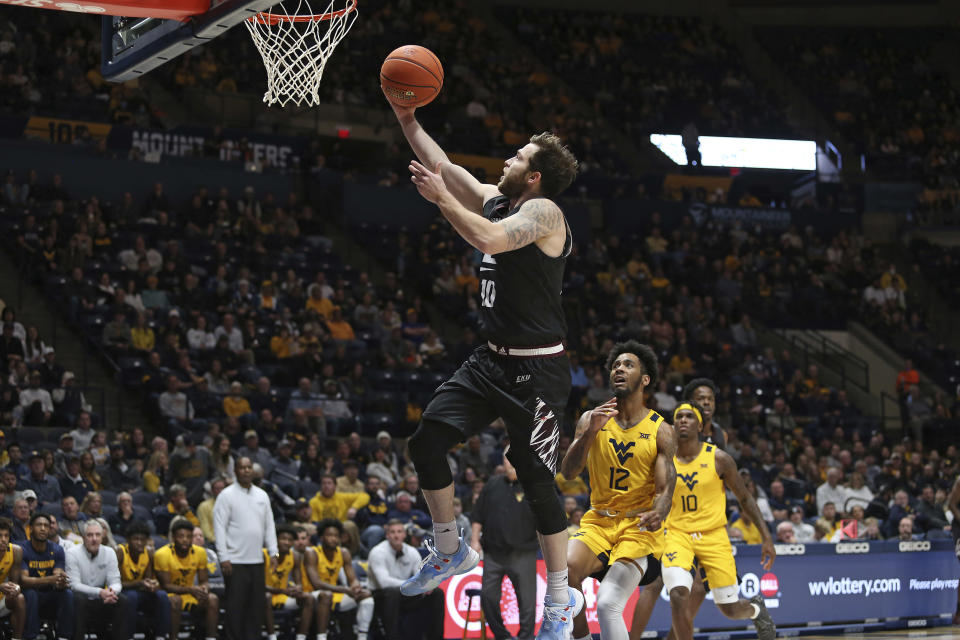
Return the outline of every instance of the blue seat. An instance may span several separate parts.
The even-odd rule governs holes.
[[[143,508],[146,512],[143,516],[147,519],[151,519],[150,511],[158,502],[159,496],[156,494],[144,491],[135,491],[131,493],[134,504],[135,511],[138,506]]]

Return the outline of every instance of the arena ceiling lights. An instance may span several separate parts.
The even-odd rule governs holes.
[[[817,162],[817,147],[815,141],[725,137],[700,136],[699,140],[703,166],[812,171],[816,170]],[[687,165],[687,157],[680,135],[662,134],[650,134],[650,142],[679,165]]]

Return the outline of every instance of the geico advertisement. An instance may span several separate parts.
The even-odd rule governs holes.
[[[760,564],[759,546],[738,546],[734,548],[740,582],[740,596],[747,599],[761,593],[775,622],[783,626],[820,622],[824,624],[860,621],[870,618],[922,617],[953,613],[956,608],[959,566],[950,544],[897,547],[897,543],[858,543],[845,547],[830,544],[778,545],[778,556],[771,571],[764,571]],[[469,598],[466,591],[482,587],[482,563],[474,571],[448,580],[442,586],[446,601],[445,638],[461,638],[466,627],[468,637],[480,637],[480,597]],[[720,615],[709,593],[695,621],[697,629],[747,629],[747,622],[730,620]],[[507,630],[516,637],[519,623],[518,599],[509,579],[505,578],[501,588],[500,607]],[[598,582],[589,578],[583,585],[587,619],[592,633],[600,633],[597,615]],[[647,630],[666,632],[670,627],[669,597],[663,590],[657,603]],[[545,564],[537,561],[536,621],[539,629],[546,586]],[[625,617],[629,626],[639,591],[635,591],[625,608]]]

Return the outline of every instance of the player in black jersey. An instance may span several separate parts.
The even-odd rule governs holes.
[[[437,587],[447,577],[471,570],[480,559],[456,527],[453,508],[454,486],[446,451],[501,416],[511,442],[509,454],[535,516],[549,578],[540,639],[567,639],[574,614],[582,607],[583,595],[567,586],[566,555],[566,520],[555,489],[560,421],[571,386],[568,360],[562,343],[567,329],[560,301],[564,265],[572,247],[572,238],[562,210],[551,200],[571,184],[577,172],[577,159],[549,132],[534,136],[507,161],[497,186],[481,184],[468,170],[451,163],[445,153],[417,122],[413,108],[391,105],[418,160],[410,163],[411,179],[423,197],[436,204],[459,235],[483,254],[480,270],[480,332],[484,341],[454,375],[437,389],[409,446],[434,523],[435,542],[419,573],[400,587],[405,595],[419,595]]]
[[[694,378],[683,388],[682,396],[684,401],[691,401],[698,405],[702,412],[703,424],[700,439],[705,442],[716,445],[719,449],[725,449],[726,443],[725,433],[721,426],[713,420],[716,405],[717,387],[710,378]],[[662,575],[658,577],[641,591],[635,606],[630,632],[630,640],[639,640],[649,620],[658,597],[664,585]],[[701,580],[695,580],[686,601],[689,619],[693,621],[706,596],[706,590]]]

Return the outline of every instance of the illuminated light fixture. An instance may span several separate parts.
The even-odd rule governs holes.
[[[817,147],[815,141],[748,138],[701,136],[699,148],[702,166],[815,171]],[[650,142],[679,165],[687,165],[687,159],[680,135],[664,134],[650,134]]]

